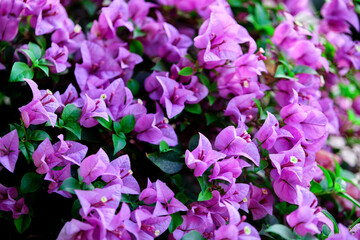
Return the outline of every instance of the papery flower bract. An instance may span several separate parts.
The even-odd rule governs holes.
[[[65,223],[65,224],[61,230],[57,238],[57,240],[64,240],[77,239],[82,239],[87,238],[86,235],[87,235],[86,232],[94,228],[93,227],[92,225],[88,223],[82,222],[76,219],[72,219],[71,221]]]
[[[199,132],[200,137],[199,138],[199,143],[197,147],[191,152],[188,150],[186,150],[185,155],[185,162],[187,166],[191,169],[194,169],[194,176],[198,177],[202,175],[212,164],[221,159],[226,157],[226,155],[220,152],[213,150],[210,142],[205,136],[200,133]]]
[[[0,23],[1,21],[0,30],[0,40],[3,41],[11,41],[15,38],[19,28],[20,16],[21,11],[25,8],[25,3],[21,0],[2,0],[0,3]]]
[[[84,101],[84,105],[82,109],[82,113],[80,119],[79,118],[80,125],[81,125],[88,128],[92,127],[98,124],[98,121],[94,118],[99,117],[103,118],[107,120],[108,116],[105,103],[103,99],[101,98],[94,100],[90,98],[87,94],[85,94]]]
[[[264,218],[267,214],[272,215],[273,213],[273,208],[274,198],[269,190],[270,189],[263,188],[259,188],[250,183],[250,191],[248,197],[248,208],[251,212],[253,216],[253,220],[258,220]]]
[[[35,125],[44,123],[50,121],[51,125],[54,127],[56,123],[57,115],[54,113],[60,105],[59,104],[56,99],[51,92],[52,91],[46,90],[48,91],[38,89],[38,85],[32,80],[28,79],[24,79],[29,85],[31,89],[33,94],[33,98],[31,102],[26,105],[19,108],[25,127],[28,128],[31,124],[35,124]]]
[[[59,73],[65,71],[67,67],[72,66],[67,62],[68,56],[68,50],[66,46],[62,47],[60,47],[55,43],[54,42],[51,44],[51,48],[48,48],[45,53],[43,57],[45,59],[49,61],[52,65],[48,66],[51,73]]]
[[[101,147],[98,152],[95,154],[89,156],[82,161],[79,170],[79,175],[83,178],[83,182],[89,184],[104,173],[108,167],[110,162],[108,156]]]
[[[128,155],[123,155],[111,161],[108,165],[105,171],[101,174],[102,176],[102,180],[103,180],[108,183],[111,183],[111,185],[116,184],[120,184],[121,186],[121,192],[125,194],[138,194],[140,193],[140,189],[139,185],[136,180],[132,175],[132,172],[130,164],[130,160]]]
[[[260,161],[260,156],[257,148],[253,142],[251,142],[251,136],[247,132],[244,127],[236,128],[233,126],[228,126],[219,133],[216,138],[214,146],[222,152],[228,156],[243,156],[251,160],[254,164],[258,166]]]
[[[72,53],[80,49],[81,43],[85,40],[85,36],[80,25],[78,24],[75,25],[71,19],[67,19],[63,22],[63,26],[55,31],[52,35],[51,38],[52,42],[56,43],[57,44],[61,47],[66,46],[68,49],[69,53]]]
[[[15,167],[18,157],[20,151],[19,148],[19,139],[18,134],[16,129],[13,130],[2,137],[0,139],[0,163],[9,171],[13,173],[15,169]]]

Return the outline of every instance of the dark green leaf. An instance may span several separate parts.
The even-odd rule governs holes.
[[[108,117],[108,120],[103,119],[105,118],[99,117],[95,119],[102,125],[102,126],[111,131],[112,131],[112,124],[113,124],[111,119],[109,115]]]
[[[333,222],[334,226],[334,231],[335,233],[339,233],[339,230],[336,219],[326,210],[324,209],[320,210],[323,212],[326,217],[327,217]]]
[[[23,177],[21,181],[20,190],[21,193],[29,193],[34,192],[40,188],[42,184],[42,179],[41,175],[38,174],[33,172],[27,172]]]
[[[13,65],[10,76],[9,81],[11,82],[15,82],[24,81],[24,78],[31,79],[33,78],[34,74],[33,70],[29,68],[27,64],[22,62],[15,62]]]
[[[207,126],[209,126],[209,125],[217,120],[218,120],[218,116],[214,113],[205,113],[206,123]]]
[[[163,141],[161,141],[159,145],[159,151],[162,152],[167,152],[169,149],[169,144],[168,146],[167,142]]]
[[[134,115],[130,115],[123,117],[120,121],[120,122],[122,130],[122,132],[127,133],[131,132],[134,128],[135,124],[135,119]]]
[[[186,204],[189,200],[189,198],[182,192],[180,192],[175,195],[175,196],[178,200],[184,204]]]
[[[200,104],[198,103],[196,104],[186,105],[185,110],[191,113],[196,114],[201,114],[202,110]]]
[[[118,134],[122,133],[122,128],[120,123],[114,121],[113,124],[114,130],[117,135],[120,135]]]
[[[77,122],[71,122],[73,123],[68,123],[63,127],[72,133],[80,140],[81,138],[81,128],[79,123]]]
[[[313,68],[303,65],[298,65],[294,67],[293,70],[294,74],[296,74],[303,73],[316,75],[317,74],[316,70],[313,69]]]
[[[82,3],[82,4],[89,15],[92,16],[94,15],[97,9],[97,7],[96,3],[95,3],[90,0],[84,0],[80,2]]]
[[[133,42],[132,40],[129,47],[130,51],[130,52],[138,54],[140,56],[144,55],[143,54],[143,46],[141,42],[137,40],[133,40]]]
[[[158,152],[147,154],[148,159],[154,163],[157,166],[164,172],[169,174],[173,174],[178,172],[182,169],[183,165],[183,161],[180,158],[179,154],[173,151],[167,151],[169,152],[158,153]]]
[[[123,137],[121,137],[117,135],[113,134],[112,137],[114,148],[114,155],[121,150],[126,146],[126,139]]]
[[[212,106],[216,100],[216,97],[212,96],[213,95],[209,95],[207,96],[209,103],[209,105]]]
[[[198,74],[197,76],[198,76],[202,84],[203,83],[209,90],[211,86],[209,85],[211,85],[210,81],[208,77],[202,74]]]
[[[82,111],[74,105],[72,104],[67,104],[63,110],[62,115],[62,119],[65,123],[76,122],[80,119]]]
[[[276,224],[269,227],[269,228],[264,231],[268,232],[273,233],[278,235],[285,239],[289,240],[296,239],[296,236],[291,229],[281,224]]]
[[[42,56],[46,48],[47,43],[46,45],[46,40],[44,36],[36,36],[35,41],[36,39],[37,44],[40,46],[41,50],[41,54]]]
[[[37,68],[41,69],[45,74],[47,76],[49,76],[49,68],[47,66],[41,65],[37,65]]]
[[[189,148],[188,146],[189,151],[193,151],[198,145],[200,136],[199,134],[196,134],[192,136],[189,141]]]
[[[204,240],[204,239],[200,233],[198,231],[194,230],[184,235],[181,239],[182,240]]]
[[[72,218],[74,218],[81,219],[81,215],[80,217],[79,211],[81,207],[81,205],[79,199],[76,199],[73,204],[71,210],[71,214]]]
[[[35,130],[31,132],[28,137],[29,137],[30,140],[35,141],[42,141],[46,139],[47,138],[49,138],[51,141],[51,136],[50,138],[49,134],[42,130]]]
[[[182,224],[183,220],[183,219],[180,214],[180,212],[176,212],[178,213],[171,214],[171,222],[169,226],[169,228],[168,228],[170,233],[173,233],[176,228]]]
[[[321,185],[313,180],[312,179],[311,184],[310,191],[315,194],[315,193],[319,193],[323,192],[323,189]]]
[[[32,52],[36,59],[40,59],[42,55],[41,53],[41,49],[37,44],[30,42],[28,45],[30,51]]]
[[[212,199],[212,192],[210,192],[207,188],[203,193],[202,190],[199,194],[197,201],[206,201]]]
[[[28,229],[31,223],[31,216],[28,214],[24,215],[21,215],[18,219],[14,219],[14,223],[19,234],[21,234],[26,230]]]
[[[323,172],[326,178],[326,179],[328,186],[329,189],[333,188],[334,185],[333,180],[328,171],[320,165],[317,166],[323,171]]]
[[[193,69],[190,67],[184,67],[184,68],[180,70],[178,74],[182,76],[191,76],[193,73]]]
[[[128,79],[127,86],[130,90],[134,96],[139,92],[140,86],[138,82],[139,81],[133,80],[135,79],[130,79],[129,81]]]
[[[257,168],[255,165],[254,170],[254,172],[256,172],[260,171],[264,169],[268,166],[268,161],[264,160],[262,160],[261,159],[260,164]]]
[[[72,194],[75,194],[75,191],[73,190],[80,189],[81,189],[81,185],[78,180],[72,177],[65,179],[61,186],[60,185],[59,190],[67,191],[68,192]]]

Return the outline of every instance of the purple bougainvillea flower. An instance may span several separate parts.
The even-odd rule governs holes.
[[[67,198],[71,198],[72,196],[72,194],[68,192],[62,190],[58,190],[61,185],[62,185],[63,181],[71,177],[71,164],[68,164],[65,166],[60,170],[49,170],[46,174],[44,180],[50,181],[50,183],[48,187],[48,193],[56,192],[57,193]]]
[[[95,20],[93,24],[91,29],[91,33],[96,37],[109,39],[114,38],[116,35],[117,28],[123,26],[127,28],[130,32],[133,31],[133,24],[129,20],[129,11],[128,6],[126,2],[122,0],[115,0],[107,7],[101,8],[101,13],[99,17],[99,21]]]
[[[29,85],[31,89],[33,94],[33,98],[31,102],[26,105],[19,108],[25,127],[28,128],[31,124],[35,124],[35,125],[44,123],[49,121],[54,128],[58,116],[54,113],[60,105],[59,104],[56,99],[51,92],[52,91],[46,90],[48,91],[38,89],[38,85],[33,81],[29,79],[24,79]]]
[[[59,73],[65,71],[68,67],[72,66],[67,62],[68,56],[68,50],[66,46],[62,47],[60,47],[55,43],[54,42],[51,44],[51,48],[48,48],[45,53],[43,57],[51,63],[52,65],[49,66],[50,72],[55,73]]]
[[[354,235],[352,235],[349,231],[349,229],[345,226],[343,224],[339,223],[338,225],[339,229],[339,233],[338,234],[334,234],[328,237],[327,239],[330,240],[341,240],[345,239],[348,240],[354,240],[359,239]]]
[[[125,194],[138,194],[140,193],[140,189],[139,185],[136,180],[132,175],[133,172],[132,172],[130,164],[130,160],[128,155],[123,155],[110,162],[105,171],[101,174],[104,181],[111,184],[111,185],[115,184],[119,184],[123,187],[121,187],[121,192]]]
[[[205,136],[200,133],[199,132],[200,137],[199,138],[199,143],[197,147],[191,152],[188,150],[186,150],[185,155],[185,162],[187,166],[191,169],[194,169],[194,176],[198,177],[202,175],[209,167],[217,161],[221,159],[226,157],[226,155],[217,151],[213,150],[210,142]]]
[[[122,239],[127,240],[131,240],[131,236],[127,230],[126,229],[124,224],[126,220],[129,220],[131,215],[131,211],[128,205],[124,202],[123,202],[121,206],[121,208],[119,212],[115,215],[110,224],[107,228],[107,239],[113,240],[121,238]]]
[[[61,47],[66,46],[68,49],[69,53],[72,53],[78,50],[85,39],[85,36],[80,25],[76,24],[76,26],[71,19],[66,19],[64,22],[62,27],[54,32],[51,37],[51,41],[57,44]]]
[[[20,150],[19,149],[19,140],[18,136],[17,131],[15,128],[14,130],[8,133],[2,137],[0,139],[0,163],[9,171],[13,173],[14,171]]]
[[[80,166],[81,162],[84,158],[85,157],[88,150],[88,146],[72,141],[64,141],[64,137],[62,134],[57,137],[61,140],[60,141],[54,144],[53,147],[56,153],[55,154],[56,156],[65,161],[66,165],[68,163],[74,164]]]
[[[170,224],[171,220],[171,216],[160,216],[162,217],[155,216],[145,209],[137,209],[132,212],[131,220],[125,221],[125,227],[128,231],[134,235],[136,240],[149,239],[149,240],[159,236],[164,232],[165,232]]]
[[[78,84],[81,90],[87,90],[89,87],[92,88],[101,86],[109,80],[114,78],[120,75],[122,71],[117,61],[107,54],[105,48],[96,43],[88,41],[84,41],[81,45],[81,52],[83,63],[81,64],[76,64],[74,73]]]
[[[165,77],[169,77],[169,73],[167,72],[159,72],[153,71],[150,76],[146,78],[144,84],[145,90],[149,93],[149,97],[153,100],[160,100],[161,97],[163,93],[163,90],[157,78],[158,76]]]
[[[294,16],[298,14],[299,13],[309,12],[310,14],[309,5],[309,0],[285,0],[284,3],[286,6],[289,12]]]
[[[156,114],[148,114],[144,115],[137,120],[135,126],[134,130],[138,133],[137,138],[142,141],[147,142],[154,144],[158,144],[162,141],[167,142],[169,146],[174,146],[178,145],[177,136],[174,129],[169,123],[168,119],[164,117],[163,112],[158,104],[156,106],[157,111]]]
[[[62,160],[55,156],[55,152],[53,147],[49,139],[50,138],[46,138],[38,147],[34,152],[32,156],[32,157],[34,161],[34,165],[37,167],[36,172],[40,174],[44,174],[60,163],[62,162]]]
[[[67,88],[63,94],[60,94],[59,91],[55,92],[54,95],[60,105],[60,107],[56,110],[62,112],[63,108],[68,104],[72,104],[80,108],[83,106],[83,101],[80,97],[79,99],[78,93],[75,87],[70,83]]]
[[[97,178],[103,174],[106,170],[107,169],[110,162],[108,157],[106,153],[100,148],[98,152],[95,154],[89,156],[82,161],[79,170],[79,175],[83,178],[83,182],[90,184]]]
[[[253,216],[253,220],[258,220],[264,218],[267,214],[272,215],[273,211],[273,208],[274,198],[268,188],[259,188],[250,183],[250,191],[248,197],[248,207],[251,212]]]
[[[16,201],[15,199],[18,197],[18,192],[16,188],[14,187],[6,187],[0,183],[0,210],[5,211],[11,211]]]
[[[97,188],[93,190],[89,191],[85,190],[74,190],[80,202],[82,209],[81,207],[80,213],[84,218],[90,214],[95,217],[98,217],[106,228],[110,223],[114,216],[115,212],[119,205],[121,198],[121,185],[111,185],[113,186],[106,187],[102,189]]]
[[[25,3],[21,0],[2,0],[0,3],[0,23],[1,21],[0,30],[0,40],[3,41],[12,41],[15,37],[18,31],[20,19],[19,17],[21,12],[24,8],[25,7]]]
[[[230,116],[231,119],[236,123],[240,122],[239,121],[243,122],[247,122],[253,119],[256,115],[258,111],[257,107],[255,107],[255,103],[252,98],[255,98],[255,94],[246,94],[244,95],[237,96],[233,98],[232,98],[228,104],[224,113],[225,116]]]
[[[98,124],[98,121],[94,118],[99,117],[104,118],[106,121],[108,118],[108,116],[105,103],[103,99],[101,98],[93,100],[86,94],[85,93],[84,101],[84,105],[82,109],[82,113],[79,121],[82,126],[89,128],[94,126]]]
[[[35,33],[37,36],[42,35],[53,32],[54,30],[59,29],[63,27],[63,23],[68,19],[67,13],[65,9],[62,5],[59,0],[49,0],[45,1],[37,1],[44,4],[39,3],[34,9],[33,13],[28,15],[32,15],[30,20],[30,24],[35,28]]]
[[[20,198],[20,199],[16,201],[12,209],[11,210],[13,214],[13,216],[11,216],[15,219],[18,219],[21,215],[30,213],[29,212],[29,208],[25,205],[24,198]]]
[[[136,65],[142,62],[142,58],[138,55],[134,53],[132,53],[127,49],[123,47],[119,47],[118,54],[116,58],[114,59],[118,61],[123,71],[121,75],[120,76],[125,82],[131,78],[133,74],[133,70],[135,66]]]
[[[321,23],[321,31],[325,33],[329,31],[340,32],[340,33],[349,32],[351,24],[358,32],[360,28],[358,18],[354,9],[354,5],[352,0],[332,0],[326,2],[321,9],[321,14],[324,19]]]
[[[72,219],[71,221],[65,223],[65,224],[61,230],[57,238],[57,240],[61,240],[78,239],[82,239],[87,238],[86,233],[88,231],[93,229],[93,227],[91,224],[84,222],[82,222],[76,219]]]
[[[219,133],[216,138],[214,146],[222,152],[228,156],[243,156],[249,159],[258,166],[260,161],[260,156],[257,148],[255,144],[251,140],[251,136],[247,132],[244,127],[236,128],[236,130],[234,126],[228,126]]]
[[[170,78],[164,77],[157,77],[158,83],[159,81],[161,88],[162,86],[163,91],[162,95],[160,99],[160,103],[166,108],[166,112],[169,119],[170,119],[182,112],[182,111],[185,107],[184,103],[189,99],[191,100],[191,97],[193,97],[193,92],[189,90],[185,89],[178,83],[174,80]]]
[[[360,68],[360,53],[359,46],[360,46],[359,42],[355,42],[353,41],[349,38],[348,37],[344,43],[337,50],[335,54],[334,60],[336,63],[339,70],[339,74],[342,76],[346,75],[346,74],[352,67],[357,70],[359,70]]]
[[[298,34],[295,30],[294,27],[294,23],[291,21],[286,21],[282,22],[276,27],[272,38],[271,41],[282,49],[286,49],[292,47],[294,44],[299,38]]]
[[[131,18],[134,22],[135,23],[141,25],[145,20],[149,12],[150,8],[153,8],[157,6],[156,4],[142,0],[131,0],[128,2],[129,18],[130,20]]]
[[[202,50],[199,51],[198,58],[200,64],[207,68],[211,68],[222,65],[229,61],[233,61],[242,54],[242,51],[239,44],[241,43],[250,42],[250,52],[255,51],[256,45],[253,39],[249,35],[245,28],[237,24],[233,17],[224,12],[218,13],[213,12],[210,16],[201,26],[199,30],[199,35],[194,40],[194,46]]]
[[[231,158],[220,160],[222,161],[217,161],[213,164],[213,168],[211,171],[211,175],[209,175],[209,180],[216,180],[214,179],[229,181],[227,182],[231,183],[242,174],[242,170],[239,159],[232,157]]]
[[[163,47],[159,48],[159,56],[166,59],[168,61],[174,63],[178,62],[182,56],[183,57],[186,54],[187,50],[192,44],[192,39],[187,36],[179,33],[177,29],[173,26],[167,23],[163,24],[167,39],[166,43]]]

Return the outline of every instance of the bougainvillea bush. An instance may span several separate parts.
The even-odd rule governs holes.
[[[0,142],[0,213],[1,239],[181,239],[242,239],[246,240],[265,239],[360,239],[360,75],[359,0],[343,0],[314,1],[304,0],[175,0],[146,1],[142,0],[0,0],[0,103],[1,109]]]

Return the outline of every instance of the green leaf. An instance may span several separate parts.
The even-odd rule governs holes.
[[[269,227],[269,228],[264,231],[268,232],[273,233],[278,235],[285,239],[289,240],[294,239],[296,239],[296,236],[291,229],[281,224],[276,224]]]
[[[73,190],[80,189],[81,189],[81,185],[78,180],[72,177],[65,179],[61,186],[60,185],[59,190],[67,191],[68,192],[72,194],[75,194],[75,191]]]
[[[89,15],[92,16],[94,15],[97,9],[97,7],[96,3],[95,3],[90,0],[84,0],[80,2],[82,3],[82,4]]]
[[[29,142],[19,142],[19,148],[22,153],[27,161],[28,164],[30,164],[32,160],[31,158],[32,154],[31,152],[30,154],[27,148],[27,143]]]
[[[316,193],[320,193],[324,191],[321,185],[313,180],[312,179],[311,184],[310,191],[315,194]]]
[[[339,231],[339,230],[336,219],[326,210],[324,209],[320,210],[323,212],[326,217],[327,217],[333,222],[334,226],[334,230],[335,234],[340,232]]]
[[[79,123],[77,122],[74,122],[70,123],[65,123],[67,124],[63,127],[72,133],[80,140],[81,138],[81,127]]]
[[[261,159],[260,164],[257,168],[255,165],[254,170],[254,172],[258,172],[264,169],[268,166],[268,161],[264,160],[262,160]]]
[[[112,124],[113,124],[111,119],[109,115],[108,117],[108,121],[105,119],[101,117],[97,117],[96,119],[102,126],[111,131],[112,131]]]
[[[182,76],[191,76],[193,73],[193,69],[190,67],[184,67],[184,68],[180,70],[178,74]]]
[[[260,101],[258,99],[254,98],[253,99],[253,100],[255,103],[258,109],[260,119],[263,120],[267,118],[267,114],[264,111],[262,107],[262,105]]]
[[[24,215],[21,215],[18,219],[14,219],[14,224],[19,234],[22,234],[24,231],[28,229],[31,223],[31,216],[28,214]]]
[[[178,213],[171,214],[171,224],[170,222],[169,229],[168,227],[170,233],[173,233],[175,229],[183,223],[183,219],[180,214],[180,212],[176,212]]]
[[[337,160],[334,159],[335,165],[335,173],[336,177],[338,177],[342,176],[342,169]]]
[[[71,214],[72,218],[74,218],[81,219],[81,215],[80,217],[79,211],[81,207],[81,205],[79,199],[76,199],[73,204],[71,210]]]
[[[21,181],[20,190],[20,192],[25,193],[29,193],[34,192],[40,188],[42,184],[42,179],[41,175],[37,174],[33,172],[27,172],[23,177]]]
[[[144,36],[147,34],[143,32],[142,32],[140,28],[140,27],[137,26],[134,30],[133,33],[133,37],[134,39],[138,37]]]
[[[22,48],[21,53],[25,53],[30,59],[32,63],[32,64],[36,64],[37,59],[38,60],[33,53],[33,52],[27,49],[23,49]]]
[[[202,190],[199,194],[197,201],[206,201],[212,199],[212,192],[210,192],[207,188],[203,193]]]
[[[323,172],[325,176],[328,186],[329,189],[333,188],[334,185],[333,180],[328,171],[320,165],[317,166],[323,171]]]
[[[125,136],[120,136],[113,134],[112,137],[114,148],[114,153],[113,153],[114,155],[121,150],[126,146],[126,140]]]
[[[182,192],[180,192],[176,194],[175,197],[176,198],[181,202],[184,204],[186,204],[189,200],[189,198]]]
[[[277,68],[276,72],[274,77],[277,78],[293,79],[293,77],[291,77],[287,75],[286,76],[285,70],[285,66],[283,65],[279,65]]]
[[[22,62],[15,62],[12,67],[12,68],[9,80],[11,82],[15,82],[24,81],[24,78],[31,79],[33,78],[34,74],[33,70],[29,68],[27,64]]]
[[[202,74],[198,74],[197,76],[198,76],[202,84],[203,83],[209,90],[211,86],[211,85],[210,81],[208,77]]]
[[[144,55],[143,54],[143,46],[141,42],[137,40],[132,40],[129,46],[130,53],[131,52],[137,54],[140,56]]]
[[[51,141],[51,136],[50,138],[49,134],[42,130],[36,130],[32,131],[29,135],[28,138],[33,141],[42,141],[46,139],[47,138],[49,138]]]
[[[37,44],[30,42],[28,45],[30,51],[32,52],[36,59],[40,59],[42,55],[41,50],[41,49]]]
[[[260,4],[256,3],[255,8],[255,17],[257,24],[259,24],[261,26],[265,25],[270,24],[267,13],[266,13],[264,8]]]
[[[140,88],[140,84],[138,83],[139,82],[133,79],[130,79],[129,81],[128,79],[127,86],[129,88],[133,95],[134,96],[138,93]]]
[[[196,134],[194,135],[190,138],[189,143],[188,149],[189,151],[193,151],[198,145],[200,136],[199,134]]]
[[[37,65],[36,67],[42,70],[46,75],[47,76],[49,76],[49,68],[47,66],[41,65]]]
[[[315,71],[313,68],[303,65],[298,65],[293,68],[293,73],[296,74],[303,73],[317,75],[316,69]]]
[[[159,151],[162,152],[167,152],[169,149],[169,145],[167,144],[168,143],[162,140],[159,145]]]
[[[181,239],[182,240],[204,240],[204,239],[200,233],[198,231],[194,230],[184,235]]]
[[[200,104],[198,103],[196,104],[186,105],[185,108],[185,110],[191,113],[196,114],[201,114],[202,110]]]
[[[337,195],[343,197],[347,199],[357,206],[358,207],[360,208],[360,203],[355,199],[346,193],[344,193],[340,192],[342,193],[337,193]]]
[[[67,104],[63,110],[62,115],[62,119],[65,123],[70,122],[75,122],[79,121],[82,112],[81,109],[77,108],[75,105],[71,104]]]
[[[158,153],[158,152],[147,154],[148,159],[151,161],[164,172],[169,174],[173,174],[178,172],[182,169],[183,165],[183,161],[180,158],[179,154],[173,151],[170,151],[166,152]]]
[[[275,205],[275,208],[278,209],[281,215],[289,214],[294,211],[298,208],[298,206],[294,204],[290,204],[284,201],[282,202],[281,202]]]
[[[122,128],[120,123],[114,121],[113,124],[114,130],[117,135],[121,134],[122,132]]]
[[[212,96],[213,95],[209,95],[207,96],[209,103],[209,105],[212,106],[216,100],[216,97]]]
[[[46,45],[46,40],[44,36],[36,36],[35,39],[38,45],[40,46],[41,50],[41,55],[43,55],[45,51],[47,44]]]
[[[135,124],[135,119],[134,115],[130,115],[123,117],[120,121],[120,122],[122,130],[122,132],[127,133],[131,132],[134,128]]]
[[[209,126],[209,125],[217,120],[218,120],[218,116],[216,114],[212,113],[205,113],[206,123],[207,126]]]

